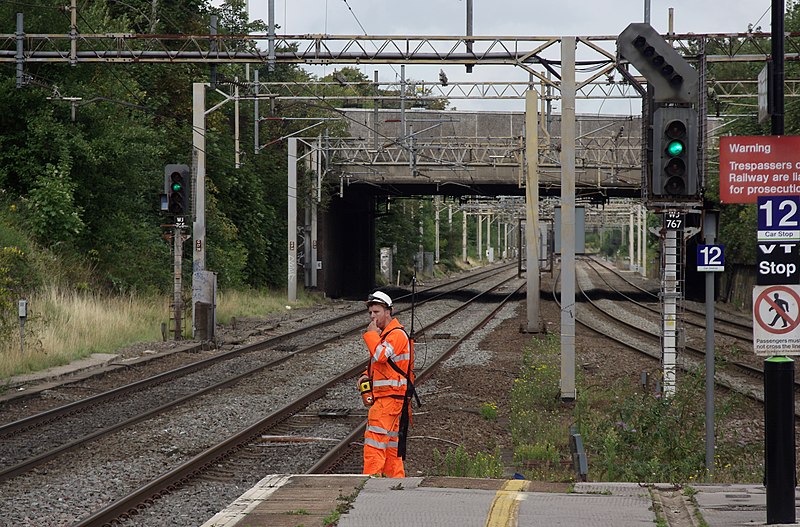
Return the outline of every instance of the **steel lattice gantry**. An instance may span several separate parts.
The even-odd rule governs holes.
[[[418,64],[511,65],[524,69],[544,84],[556,87],[560,84],[558,51],[562,37],[550,36],[387,36],[313,34],[295,35],[160,35],[125,33],[102,33],[44,34],[26,33],[20,26],[15,34],[0,34],[0,62],[20,64],[43,63],[214,63],[369,64]],[[704,60],[710,64],[725,62],[765,62],[769,60],[769,32],[723,34],[675,34],[668,37],[689,60],[698,60],[697,49],[706,49]],[[615,35],[577,37],[579,60],[577,65],[589,69],[577,82],[577,97],[609,97],[628,92],[624,80],[619,87],[610,77],[616,67]],[[436,95],[440,97],[500,97],[522,87],[509,82],[498,90],[483,82],[470,86],[443,87]],[[755,79],[741,79],[732,83],[709,83],[722,96],[755,95]],[[786,61],[800,60],[800,33],[786,33]],[[789,81],[789,93],[797,93],[796,81]]]
[[[367,110],[347,109],[341,111],[349,125],[349,138],[329,138],[324,147],[332,167],[336,167],[347,186],[362,184],[381,187],[386,194],[505,195],[524,195],[524,114],[520,112],[478,112],[422,110],[406,112],[406,123],[411,131],[401,131],[398,110]],[[639,117],[590,115],[577,118],[576,168],[579,193],[593,195],[601,201],[610,196],[638,197],[641,178],[641,123]],[[555,115],[539,133],[539,162],[540,186],[546,195],[557,191],[560,183],[559,160],[560,116]]]

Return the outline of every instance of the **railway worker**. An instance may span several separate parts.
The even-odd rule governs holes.
[[[364,474],[394,478],[405,477],[403,462],[405,455],[405,438],[410,418],[411,395],[413,391],[413,345],[403,326],[392,314],[392,300],[385,292],[377,291],[368,296],[366,303],[371,320],[363,337],[370,354],[368,369],[359,380],[359,385],[367,379],[372,383],[373,402],[369,409],[364,441]]]

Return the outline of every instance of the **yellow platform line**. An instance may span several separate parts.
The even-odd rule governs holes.
[[[484,527],[516,527],[518,518],[519,503],[523,498],[523,493],[528,487],[528,481],[522,480],[507,480],[497,492],[490,507],[489,513]]]

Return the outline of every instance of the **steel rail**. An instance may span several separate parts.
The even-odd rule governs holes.
[[[652,354],[623,340],[615,335],[597,328],[583,320],[576,317],[577,322],[588,329],[650,358],[661,361],[660,355]],[[581,288],[582,293],[593,307],[605,316],[626,327],[653,339],[660,340],[660,336],[621,319],[604,310],[593,302]],[[716,384],[746,396],[758,402],[763,403],[763,396],[752,390],[745,390],[723,379],[718,374],[715,378]],[[759,378],[763,381],[763,370],[743,363],[728,361],[729,365],[742,371],[746,376]],[[687,345],[685,349],[702,358],[705,356],[705,351]],[[796,393],[800,393],[800,382],[795,381],[794,389]],[[560,304],[554,288],[553,293],[554,299],[560,307]],[[678,363],[678,367],[686,371],[690,371],[686,366]],[[800,417],[800,407],[795,412],[796,417]],[[703,363],[703,360],[697,362],[698,365]]]
[[[281,357],[272,360],[170,401],[157,407],[149,409],[122,421],[93,432],[16,464],[0,469],[0,482],[7,480],[26,472],[78,447],[107,435],[165,412],[186,402],[199,397],[214,390],[220,389],[234,384],[245,378],[282,364],[301,354],[311,352],[351,334],[363,329],[363,323],[346,331],[338,333]],[[64,414],[60,408],[55,409],[59,416],[72,415],[95,405],[121,397],[124,393],[117,389],[111,391],[115,395],[110,398],[95,399],[105,394],[82,400],[83,405],[70,404],[70,413]],[[52,422],[53,418],[47,418],[47,412],[21,421],[29,421],[25,429],[34,428],[33,424],[42,424]],[[447,291],[419,301],[418,304],[424,304],[451,292]],[[502,273],[504,269],[498,272],[481,274],[480,280]],[[165,382],[162,375],[158,375],[158,384]],[[141,381],[121,388],[139,385]],[[396,311],[403,313],[408,308]],[[475,282],[470,282],[466,285],[471,285]],[[140,385],[137,390],[143,389]],[[21,422],[17,421],[12,426]],[[141,385],[148,387],[153,385]]]
[[[134,392],[139,391],[167,382],[240,355],[262,350],[303,334],[345,319],[361,315],[361,311],[353,311],[318,322],[310,324],[298,329],[257,342],[187,365],[86,398],[9,423],[0,425],[0,439],[14,433],[30,429],[53,420],[74,414],[89,406],[116,399]],[[424,289],[417,295],[424,295],[442,288],[464,282],[465,286],[474,283],[486,275],[492,276],[516,264],[509,264],[486,270],[482,270],[465,277]],[[396,301],[404,301],[412,295],[397,296]],[[340,333],[327,340],[332,341],[341,337]],[[417,303],[427,302],[429,300],[424,298]],[[402,313],[406,308],[397,310]]]
[[[625,326],[629,329],[633,330],[639,333],[658,340],[660,342],[661,336],[616,316],[599,306],[588,294],[578,282],[581,293],[591,306],[616,322]],[[763,371],[749,365],[729,360],[729,364],[744,371],[750,375],[759,375],[763,376]],[[705,350],[704,350],[687,345],[683,348],[700,357],[705,357]]]
[[[415,384],[420,385],[428,379],[441,363],[452,355],[460,346],[463,342],[488,323],[508,302],[513,295],[520,293],[525,286],[524,284],[504,297],[497,307],[468,332],[462,336],[452,345],[434,362],[416,377]],[[358,427],[333,448],[314,465],[305,472],[311,474],[327,473],[340,462],[343,457],[347,455],[352,443],[358,440],[363,434],[367,424],[365,419]]]
[[[592,259],[594,262],[599,264],[635,288],[652,296],[658,300],[659,296],[647,290],[636,284],[623,275],[617,270],[607,265],[600,260]],[[752,324],[749,324],[715,316],[715,320],[719,321],[719,322],[734,326],[739,327],[748,331],[752,331]],[[684,306],[686,310],[699,315],[705,316],[705,312]],[[739,315],[731,314],[729,316],[736,317]]]
[[[589,266],[607,286],[619,295],[623,297],[630,302],[644,309],[660,315],[662,311],[651,306],[641,303],[622,292],[617,289],[606,280],[595,267],[596,262],[592,258],[582,259],[587,262]],[[715,327],[715,332],[724,335],[747,342],[752,343],[752,335],[746,336],[728,331],[722,328]],[[685,319],[684,320],[687,324],[699,328],[706,328],[705,323],[700,323]],[[715,316],[716,321],[736,326],[736,323]],[[700,315],[696,310],[687,309],[690,313]],[[608,267],[602,266],[605,270],[612,271]]]
[[[199,476],[204,472],[217,466],[219,462],[233,455],[254,440],[260,437],[264,430],[273,427],[312,402],[323,396],[328,389],[339,383],[354,377],[366,367],[368,361],[364,361],[303,394],[298,398],[263,419],[210,448],[124,497],[119,499],[88,517],[74,524],[74,527],[91,527],[110,526],[119,521],[123,521],[137,515],[139,510],[151,504]],[[450,318],[494,290],[517,278],[513,276],[474,296],[418,332],[420,334]],[[491,315],[480,321],[467,335],[470,335],[488,322],[512,295],[520,291],[524,285],[505,297]],[[423,381],[435,365],[444,359],[440,358],[421,373],[418,382]],[[450,347],[444,355],[449,356],[454,348]],[[461,343],[467,336],[460,338],[456,345]]]

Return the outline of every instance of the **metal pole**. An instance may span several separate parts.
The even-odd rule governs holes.
[[[648,24],[650,23],[651,4],[651,0],[645,0],[644,3],[644,22]]]
[[[309,264],[311,267],[311,287],[316,288],[318,284],[318,269],[317,265],[318,259],[318,206],[319,194],[321,183],[321,158],[322,138],[320,134],[316,143],[313,157],[314,171],[314,180],[312,184],[311,215],[311,256]]]
[[[478,261],[482,261],[482,252],[483,254],[482,245],[482,218],[479,212],[477,215],[477,245]]]
[[[503,226],[504,239],[503,244],[504,250],[503,257],[506,258],[509,256],[508,243],[508,235],[509,231],[508,227],[508,223],[504,223]]]
[[[467,214],[465,210],[462,210],[462,259],[464,263],[468,263],[467,244]]]
[[[405,145],[407,134],[406,126],[405,103],[405,93],[406,89],[405,80],[405,65],[400,65],[400,73],[401,77],[400,82],[400,104],[402,141],[401,144]]]
[[[538,135],[539,123],[537,109],[538,104],[537,99],[539,94],[533,89],[526,90],[525,107],[525,166],[527,166],[526,187],[526,227],[525,231],[527,287],[526,285],[527,331],[533,333],[540,333],[540,311],[539,232],[539,184],[538,161]]]
[[[76,0],[71,0],[70,7],[70,54],[69,63],[73,66],[77,65],[77,11]]]
[[[275,48],[275,21],[274,4],[275,0],[269,0],[268,5],[268,71],[273,72],[275,68],[276,57]]]
[[[424,272],[424,246],[423,242],[424,234],[423,211],[423,204],[422,200],[419,200],[418,211],[418,230],[419,234],[418,247],[418,265],[417,267],[420,272]]]
[[[644,252],[645,246],[644,242],[644,238],[645,230],[646,226],[643,225],[643,206],[641,205],[637,207],[638,229],[638,253],[639,257],[638,262],[639,272],[643,275],[643,270]]]
[[[499,258],[502,254],[501,249],[502,249],[501,244],[501,239],[500,235],[501,229],[501,220],[500,216],[497,216],[496,219],[497,232],[496,241],[497,250],[495,254],[495,258]]]
[[[195,309],[197,302],[201,301],[194,286],[194,272],[205,271],[205,239],[206,235],[205,202],[206,145],[205,98],[206,85],[202,83],[193,83],[193,131],[192,135],[194,174],[194,181],[191,187],[194,193],[195,215],[193,226],[193,241],[194,245],[192,270],[193,274],[192,301],[192,335],[195,336],[197,323]]]
[[[309,186],[306,194],[302,197],[304,202],[304,223],[302,231],[303,235],[303,257],[304,287],[311,287],[312,264],[311,257],[311,207],[314,200],[314,186],[312,170],[313,170],[313,153],[306,153],[304,156],[305,173],[309,178]]]
[[[259,95],[259,72],[258,68],[255,68],[253,73],[254,77],[254,91],[256,96],[254,100],[254,154],[258,155],[260,153],[259,134],[260,119],[259,102],[258,93]]]
[[[379,109],[379,101],[377,98],[373,100],[374,109],[373,107],[373,129],[372,131],[374,139],[374,149],[377,153],[379,145],[378,131]],[[378,70],[374,70],[374,89],[376,97],[379,95],[379,75]]]
[[[629,238],[628,242],[629,256],[629,269],[634,272],[635,268],[634,247],[634,214],[632,209],[629,214]]]
[[[24,13],[16,13],[16,56],[15,54],[16,61],[16,87],[19,88],[23,87],[24,83]]]
[[[714,471],[715,437],[715,408],[714,404],[715,378],[715,342],[714,327],[715,295],[714,288],[715,276],[713,272],[705,272],[705,306],[706,328],[705,364],[706,370],[705,383],[705,408],[706,414],[705,419],[706,469],[709,476],[713,475]],[[714,212],[707,211],[704,217],[704,236],[706,244],[713,244],[716,236],[716,216]]]
[[[235,168],[237,169],[241,167],[240,156],[240,113],[239,88],[238,77],[234,77],[235,82],[234,93],[234,141],[235,163]]]
[[[648,230],[647,225],[647,208],[643,205],[641,206],[642,222],[642,230],[641,234],[643,242],[643,249],[641,263],[641,273],[644,278],[648,277],[647,276],[647,234]]]
[[[249,4],[249,0],[245,0],[245,9],[246,21],[249,25],[250,19]],[[246,82],[250,82],[250,65],[248,62],[245,66],[245,78]],[[151,33],[155,33],[152,30]]]
[[[173,268],[173,314],[175,323],[174,330],[174,340],[181,340],[182,336],[182,314],[183,310],[182,301],[182,242],[181,227],[175,226],[173,230],[173,251],[174,255]]]
[[[575,55],[576,37],[563,37],[561,46],[562,66],[562,81],[561,85],[562,105],[561,127],[562,131],[561,170],[561,218],[562,222],[561,237],[562,262],[561,269],[561,397],[562,401],[573,401],[576,396],[575,369],[575,289],[576,285],[575,266],[575,101],[576,94],[575,75]]]
[[[784,0],[772,0],[771,23],[772,71],[772,94],[771,135],[784,135],[784,79],[785,75],[784,68],[785,57]]]
[[[788,357],[776,356],[764,360],[765,456],[766,509],[767,524],[794,524],[796,516],[795,506],[796,460],[794,416],[794,361]],[[785,2],[781,0],[773,0],[771,8],[772,85],[771,95],[772,99],[771,135],[784,135],[784,78],[785,46],[784,20]]]
[[[25,333],[24,328],[25,322],[25,318],[20,318],[20,336],[21,356],[25,357],[24,356],[25,352],[24,351],[25,347],[24,342],[25,338],[24,337]]]
[[[493,261],[489,257],[492,253],[491,230],[491,223],[492,217],[491,213],[487,213],[486,224],[486,243],[487,259],[487,263],[491,263]]]
[[[466,5],[466,36],[473,36],[473,0],[467,0]],[[467,53],[471,54],[473,50],[472,45],[472,40],[467,39],[466,43],[466,47]],[[472,65],[466,65],[466,73],[472,73]]]
[[[217,88],[217,67],[216,63],[211,63],[210,68],[210,83],[212,88]],[[218,31],[218,15],[210,15],[210,35],[217,35]],[[216,39],[211,39],[209,49],[210,55],[216,55],[218,48],[218,43]]]
[[[677,342],[677,318],[678,280],[677,257],[678,237],[679,231],[672,229],[667,229],[664,241],[664,295],[663,300],[664,310],[662,323],[663,347],[662,351],[663,379],[662,383],[663,393],[666,397],[671,397],[676,392]]]
[[[287,232],[287,244],[288,248],[287,261],[288,301],[293,302],[297,300],[297,196],[297,138],[292,137],[288,139],[288,166],[287,197],[287,217],[288,221]]]
[[[672,35],[673,33],[674,35],[674,9],[675,8],[672,7],[668,8],[668,34]]]
[[[796,519],[795,500],[796,470],[794,392],[794,362],[791,358],[783,356],[774,356],[764,360],[765,453],[766,519],[767,525],[778,524],[794,524]]]
[[[326,127],[323,131],[320,144],[321,146],[319,159],[320,163],[317,191],[317,202],[321,204],[322,198],[322,193],[321,189],[323,176],[328,172],[328,163],[330,147],[329,134],[329,129]]]
[[[435,218],[435,263],[439,264],[440,258],[440,215],[439,208],[440,196],[436,195],[434,198]]]

